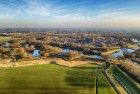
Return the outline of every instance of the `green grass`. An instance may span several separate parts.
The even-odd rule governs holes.
[[[117,78],[127,89],[131,94],[139,94],[140,92],[140,90],[132,80],[121,70],[117,67],[114,66],[113,68],[113,72],[114,74]]]
[[[67,72],[66,83],[67,81],[70,85],[77,86],[81,86],[91,88],[96,88],[96,81],[95,83],[96,76],[95,65],[89,64],[84,64],[86,65],[82,65],[74,68],[72,70],[68,71]]]
[[[86,84],[80,83],[80,81],[82,82],[85,80],[82,80],[86,78],[80,78],[83,74],[89,74],[91,73],[90,69],[85,70],[85,71],[80,69],[74,68],[70,68],[56,65],[52,64],[48,64],[50,65],[40,65],[24,67],[12,68],[10,68],[0,73],[0,94],[38,94],[43,94],[41,93],[50,94],[88,94],[92,93],[95,94],[95,87],[89,87],[88,84]],[[71,80],[67,81],[67,79],[71,76],[77,75],[75,73],[73,74],[69,74],[75,71],[77,73],[82,73],[77,76],[76,81],[79,79],[79,84],[81,84],[81,86],[77,85],[74,85],[70,84],[75,82],[75,80]],[[88,78],[87,80],[88,76],[85,81],[89,82],[87,81],[89,80]],[[90,76],[89,78],[91,78]]]
[[[102,72],[99,70],[98,73],[98,94],[117,94],[113,88],[108,81]]]
[[[44,65],[38,65],[22,67],[9,68],[0,73],[0,94],[96,94],[96,86],[95,82],[96,74],[95,66],[91,64],[89,64],[73,68],[70,68],[53,64],[48,64]],[[109,94],[115,94],[111,92],[113,91],[108,92],[108,89],[110,89],[112,87],[110,86],[105,88],[107,89],[106,92]],[[108,83],[106,79],[104,82],[104,83]],[[3,68],[0,68],[0,70],[3,70]],[[105,89],[104,90],[103,92],[105,93]],[[103,90],[101,89],[100,89],[101,91]]]

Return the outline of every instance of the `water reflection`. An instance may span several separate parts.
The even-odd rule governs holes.
[[[132,49],[120,49],[120,50],[112,54],[114,58],[115,56],[116,58],[120,57],[124,57],[124,53],[126,52],[128,54],[132,53],[136,50]]]
[[[39,51],[40,53],[40,50],[34,50],[32,56],[35,57],[39,57],[40,55]]]
[[[63,49],[62,53],[67,53],[71,50],[67,48],[66,48],[64,49]]]

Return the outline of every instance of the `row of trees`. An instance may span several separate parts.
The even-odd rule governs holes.
[[[139,83],[140,81],[140,66],[137,64],[130,62],[124,62],[120,64],[120,67],[126,72],[130,75],[134,77]]]
[[[73,51],[71,50],[67,52],[63,52],[63,49],[62,49],[58,47],[53,47],[49,45],[46,45],[45,50],[41,52],[42,56],[47,57],[58,57],[63,58],[67,60],[72,60],[76,58],[81,57],[82,54],[81,53],[77,51]]]
[[[46,57],[50,56],[55,57],[59,55],[62,51],[62,49],[57,47],[53,47],[48,45],[46,46],[44,51],[42,51],[42,55]]]

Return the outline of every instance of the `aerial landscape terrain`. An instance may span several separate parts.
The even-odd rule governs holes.
[[[117,0],[119,1],[111,0],[53,0],[1,0],[0,3],[0,94],[140,94],[140,5],[139,7],[140,1],[138,0],[129,1],[123,0]]]
[[[0,65],[0,93],[2,94],[6,93],[13,94],[17,93],[24,94],[38,94],[42,93],[51,94],[70,94],[74,93],[79,94],[104,94],[118,94],[116,93],[126,94],[130,92],[132,94],[139,94],[140,88],[140,51],[139,47],[140,47],[139,39],[140,33],[124,32],[100,32],[92,31],[80,32],[76,31],[66,30],[60,32],[56,31],[45,31],[41,29],[37,29],[37,31],[29,31],[33,29],[23,29],[29,32],[23,32],[22,29],[2,29],[0,35],[1,42],[0,47],[0,58],[1,56]]]

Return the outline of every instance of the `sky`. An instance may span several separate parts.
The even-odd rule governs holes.
[[[84,27],[89,28],[87,27],[104,28],[114,28],[119,27],[128,28],[140,28],[140,0],[0,0],[0,27],[3,28],[3,27],[10,28],[42,28],[53,27],[72,28],[77,27],[79,28]]]

